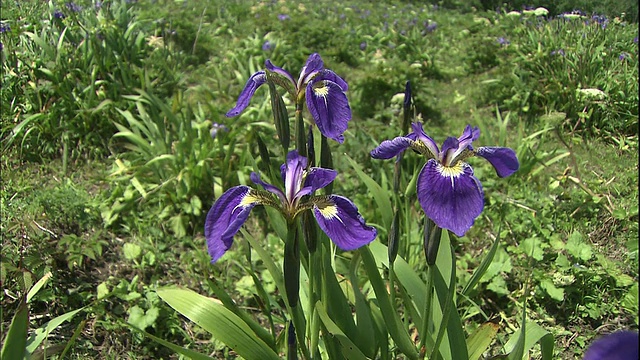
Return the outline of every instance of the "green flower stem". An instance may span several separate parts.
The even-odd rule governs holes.
[[[285,243],[284,258],[284,278],[287,302],[289,312],[296,330],[298,348],[302,351],[304,359],[310,359],[309,351],[306,342],[305,335],[306,323],[302,307],[298,305],[299,297],[300,275],[300,255],[299,232],[299,223],[295,221],[289,221],[287,238]]]
[[[434,270],[434,266],[428,266],[427,271],[426,286],[427,292],[425,300],[425,306],[422,318],[422,325],[421,330],[419,334],[421,339],[420,344],[420,352],[423,359],[426,354],[426,349],[425,347],[428,340],[426,340],[430,337],[429,330],[429,325],[431,321],[432,309],[433,298]]]
[[[455,256],[453,261],[452,266],[448,291],[442,317],[442,321],[439,328],[436,339],[435,344],[432,350],[429,360],[436,360],[440,357],[439,354],[440,354],[438,350],[441,342],[443,340],[445,331],[448,325],[449,319],[452,309],[453,302],[453,298],[455,291],[456,270],[455,261]]]
[[[306,136],[303,115],[303,109],[304,103],[299,101],[296,105],[295,118],[295,134],[296,148],[298,152],[301,156],[307,157]]]
[[[309,317],[308,332],[307,336],[309,337],[310,341],[309,349],[314,355],[318,349],[320,324],[318,315],[315,309],[315,304],[320,298],[321,291],[320,287],[322,283],[322,278],[320,257],[321,255],[319,251],[309,253],[309,263],[308,268],[309,280],[308,309],[307,313]]]

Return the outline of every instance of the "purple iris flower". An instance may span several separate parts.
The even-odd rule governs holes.
[[[78,5],[73,2],[68,2],[65,4],[68,9],[73,12],[78,12],[82,11],[82,7]]]
[[[430,158],[420,172],[417,182],[417,188],[418,200],[425,213],[438,227],[449,230],[461,237],[466,233],[483,210],[484,204],[484,197],[481,183],[474,175],[472,167],[464,161],[468,158],[476,155],[486,159],[493,165],[499,177],[507,177],[514,173],[519,167],[519,162],[513,149],[500,147],[481,147],[473,149],[472,144],[480,135],[479,129],[468,124],[460,138],[449,137],[445,140],[440,151],[435,141],[423,131],[422,124],[418,122],[412,124],[413,131],[406,136],[384,141],[376,148],[371,151],[371,156],[376,159],[388,159],[401,154],[408,147]]]
[[[278,17],[279,20],[282,21],[289,20],[290,18],[290,16],[286,14],[279,14]]]
[[[507,39],[503,37],[499,37],[496,41],[502,46],[506,46],[510,44],[510,41]]]
[[[588,349],[584,356],[583,360],[634,360],[639,358],[639,336],[637,332],[629,331],[621,331],[603,337],[593,343]]]
[[[227,112],[226,117],[233,117],[239,115],[248,105],[257,88],[266,83],[268,78],[274,78],[275,83],[284,87],[298,103],[305,98],[307,107],[320,131],[323,135],[340,143],[344,141],[343,133],[346,131],[348,123],[351,119],[351,111],[346,94],[348,86],[344,80],[332,71],[324,68],[324,64],[319,54],[313,53],[308,59],[300,74],[297,83],[289,72],[272,64],[269,59],[265,62],[266,70],[259,71],[252,75],[242,91],[234,108]]]
[[[553,56],[557,55],[560,56],[565,56],[565,52],[564,49],[557,49],[559,50],[555,50],[551,51],[550,55]]]
[[[277,187],[262,181],[257,173],[252,173],[250,178],[254,183],[262,186],[266,190],[258,190],[242,185],[230,188],[217,200],[206,216],[205,233],[209,253],[213,264],[232,246],[234,236],[246,220],[252,208],[257,205],[269,205],[279,210],[289,221],[293,221],[297,215],[304,211],[312,210],[319,226],[341,250],[353,250],[372,242],[377,235],[376,229],[366,225],[355,204],[347,198],[339,195],[316,196],[312,193],[332,183],[338,174],[335,170],[313,167],[307,168],[307,158],[299,155],[295,150],[288,153],[286,164],[281,165],[281,176],[284,183],[284,191]]]
[[[364,40],[363,42],[361,42],[360,46],[360,50],[365,51],[367,47],[367,44]]]
[[[437,27],[437,23],[432,21],[425,21],[424,26],[425,24],[425,29],[427,32],[431,32],[435,31]]]
[[[54,17],[58,19],[65,19],[66,17],[60,10],[56,9],[54,12]]]
[[[215,121],[212,125],[210,132],[211,137],[214,138],[216,137],[219,132],[228,132],[228,128],[224,124],[220,124],[216,122]]]
[[[265,51],[270,51],[272,49],[272,45],[270,41],[266,40],[263,44],[262,46],[262,50]]]
[[[5,23],[1,23],[0,21],[0,33],[10,32],[11,30],[10,25]]]

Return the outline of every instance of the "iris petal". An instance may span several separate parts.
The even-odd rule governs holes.
[[[348,123],[351,119],[351,110],[346,95],[337,83],[327,80],[320,80],[309,83],[306,89],[306,98],[307,106],[318,127],[319,131],[325,136],[341,143],[345,140],[342,134],[346,131]]]
[[[281,201],[281,202],[285,203],[286,202],[286,198],[283,192],[277,187],[266,182],[262,181],[260,176],[258,173],[252,172],[250,176],[251,181],[256,184],[260,185],[266,190],[278,196]]]
[[[366,225],[355,204],[348,199],[344,197],[336,195],[331,195],[315,203],[313,211],[317,221],[320,227],[333,242],[342,250],[353,250],[365,245],[374,240],[377,235],[376,229]]]
[[[304,84],[308,83],[318,72],[323,70],[324,68],[323,60],[318,53],[314,53],[310,55],[301,71],[298,81],[297,87],[300,90]]]
[[[293,201],[293,200],[301,189],[303,180],[303,175],[308,163],[307,158],[300,155],[297,150],[292,150],[287,155],[287,162],[281,166],[281,172],[285,185],[285,194],[288,201]]]
[[[348,85],[345,80],[332,71],[327,69],[325,69],[320,72],[317,76],[316,80],[328,80],[334,82],[339,85],[341,89],[346,92],[348,89]]]
[[[483,210],[484,203],[482,186],[478,180],[473,174],[473,170],[467,163],[460,163],[452,168],[447,168],[441,165],[434,159],[430,159],[422,169],[417,182],[417,189],[418,199],[426,215],[430,218],[441,228],[450,230],[458,236],[463,236]]]
[[[337,171],[329,169],[315,167],[310,169],[309,170],[306,176],[304,186],[298,193],[296,197],[307,195],[325,187],[332,182],[333,182],[337,175]]]
[[[612,360],[617,360],[638,359],[639,351],[639,336],[637,332],[631,331],[621,331],[603,337],[599,339],[590,346],[584,356],[584,360],[603,360],[607,359]]]
[[[392,140],[387,140],[383,141],[380,145],[371,151],[372,158],[379,159],[389,159],[399,155],[405,150],[410,147],[413,140],[407,137],[397,137]]]
[[[436,142],[424,132],[422,125],[423,124],[419,122],[414,122],[416,123],[412,123],[412,128],[413,132],[406,136],[414,140],[419,140],[423,142],[432,154],[432,157],[437,158],[439,154],[439,150]]]
[[[498,176],[503,178],[509,176],[519,169],[519,163],[515,151],[509,148],[499,147],[481,147],[476,150],[476,155],[484,158],[490,162],[495,169]]]
[[[270,71],[278,74],[288,79],[295,88],[296,83],[292,75],[287,71],[283,69],[272,64],[270,60],[265,60],[265,65],[266,69]],[[284,87],[287,88],[287,86]]]
[[[234,236],[246,220],[252,208],[258,203],[257,200],[251,197],[250,187],[240,185],[229,189],[217,200],[207,214],[205,225],[205,237],[207,241],[208,252],[212,259],[211,263],[215,263],[232,245]]]
[[[258,88],[266,82],[266,75],[265,71],[258,71],[250,77],[242,91],[239,97],[235,107],[227,112],[226,115],[228,117],[233,117],[239,115],[249,104],[250,100],[255,93]]]

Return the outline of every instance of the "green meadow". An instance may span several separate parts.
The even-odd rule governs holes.
[[[538,4],[486,1],[381,1],[116,0],[98,2],[4,1],[0,13],[2,183],[0,193],[2,359],[443,359],[582,359],[589,346],[602,336],[624,330],[638,331],[638,31],[638,4],[634,1],[542,1]],[[373,158],[371,152],[386,141],[409,134],[409,122],[419,122],[437,147],[462,133],[467,125],[478,128],[480,135],[464,155],[480,185],[481,211],[461,236],[425,215],[422,169],[431,153],[408,140],[401,157]],[[336,170],[335,180],[278,207],[281,199],[250,175],[284,190],[279,168],[295,148],[314,166]],[[209,209],[231,189],[248,189],[250,195],[229,208],[229,213],[265,197],[253,210],[221,257],[212,264]],[[330,194],[348,197],[377,238],[356,249],[345,250],[323,223],[345,215]],[[310,107],[310,96],[320,96],[331,115],[334,90],[348,99],[350,118],[342,142],[330,138]],[[509,148],[518,160],[517,171],[502,176],[482,156],[481,147]],[[324,62],[326,80],[295,83],[308,58],[317,52]],[[257,73],[266,78],[242,112],[226,117]],[[291,73],[293,83],[269,70],[266,61]],[[461,176],[450,163],[451,184]],[[427,161],[449,166],[435,155]],[[349,235],[355,223],[342,224]]]

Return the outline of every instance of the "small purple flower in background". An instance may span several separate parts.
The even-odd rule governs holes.
[[[78,5],[73,2],[68,2],[64,5],[71,11],[74,12],[78,12],[82,11],[82,7]]]
[[[634,44],[638,44],[638,36],[635,36],[633,40]]]
[[[430,33],[436,30],[437,26],[437,23],[433,21],[428,20],[424,22],[425,28],[426,31]]]
[[[400,155],[405,150],[409,148],[425,156],[429,159],[420,172],[417,181],[417,192],[419,202],[426,216],[433,220],[438,227],[449,230],[461,237],[468,231],[482,211],[484,206],[484,195],[480,181],[475,177],[472,167],[464,161],[470,157],[477,156],[483,157],[491,163],[499,177],[507,177],[519,169],[519,162],[513,149],[501,147],[481,147],[473,149],[472,144],[480,135],[479,129],[467,125],[463,133],[459,138],[449,137],[445,140],[440,151],[435,141],[424,132],[421,122],[411,124],[413,131],[406,136],[384,141],[376,148],[371,151],[371,156],[376,159],[389,159]]]
[[[10,25],[5,23],[0,23],[0,33],[10,32],[11,30]]]
[[[54,17],[58,19],[65,19],[66,17],[60,10],[56,9],[54,12]]]
[[[630,56],[628,53],[624,52],[620,54],[618,58],[622,61],[627,59],[631,57]]]
[[[565,56],[565,52],[564,49],[557,49],[559,50],[555,50],[551,51],[550,55],[553,56],[560,56],[564,57]]]
[[[609,21],[606,16],[594,14],[591,18],[594,22],[598,23],[602,28],[603,29],[605,29]]]
[[[351,117],[351,110],[345,93],[348,89],[347,83],[331,70],[325,69],[323,61],[319,54],[315,53],[310,55],[305,65],[302,69],[297,82],[289,72],[272,64],[270,60],[265,61],[266,70],[258,71],[250,77],[239,97],[235,107],[226,113],[227,118],[239,115],[248,105],[251,98],[259,87],[267,82],[267,74],[278,78],[277,84],[285,88],[296,102],[306,100],[307,107],[320,131],[323,135],[340,143],[344,141],[343,134],[346,130]]]
[[[272,49],[272,45],[270,41],[266,40],[263,44],[262,46],[262,50],[265,51],[270,51]]]
[[[228,132],[228,127],[223,124],[221,124],[214,122],[212,125],[210,132],[211,137],[214,138],[217,136],[218,132],[222,131],[223,132]]]
[[[290,18],[290,16],[286,14],[279,14],[278,17],[279,20],[282,21],[289,20]]]
[[[99,10],[102,6],[102,1],[96,1],[95,5],[94,6],[96,10]]]
[[[365,51],[367,47],[367,43],[364,41],[360,43],[360,50]]]
[[[508,46],[510,43],[510,41],[503,37],[499,37],[499,38],[495,40],[502,46]]]
[[[376,229],[366,225],[355,204],[347,198],[339,195],[313,196],[314,192],[325,187],[335,180],[338,173],[334,170],[316,167],[307,168],[308,161],[306,157],[301,156],[295,150],[288,153],[286,163],[281,166],[281,176],[284,183],[284,191],[273,185],[262,181],[257,173],[252,173],[250,177],[254,183],[262,186],[266,190],[258,190],[242,185],[232,187],[222,194],[207,214],[205,225],[205,236],[209,253],[213,264],[232,246],[234,236],[247,219],[252,208],[258,205],[267,205],[278,209],[290,222],[304,211],[312,211],[320,227],[331,240],[342,250],[353,250],[372,242],[377,235]]]
[[[2,42],[0,42],[0,52],[3,51],[4,46]]]
[[[634,360],[639,358],[639,336],[637,332],[629,331],[621,331],[619,332],[613,333],[600,338],[590,346],[584,356],[583,360]]]

